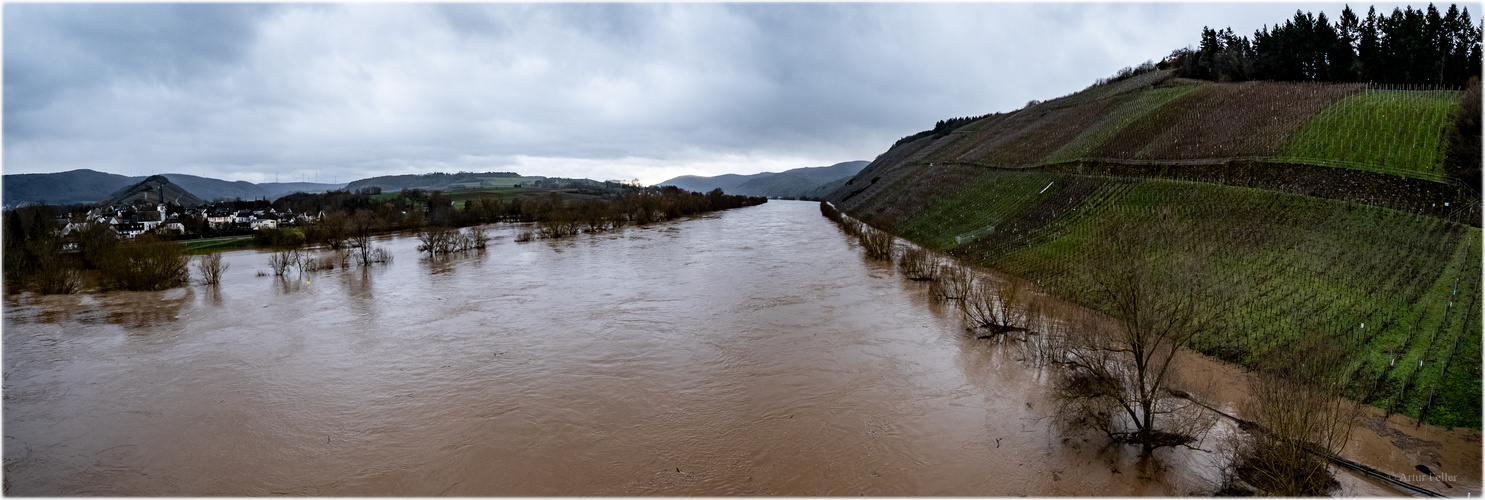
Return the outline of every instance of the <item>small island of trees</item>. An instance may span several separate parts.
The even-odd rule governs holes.
[[[4,282],[7,293],[29,290],[44,294],[77,293],[91,282],[103,290],[159,290],[186,285],[190,277],[188,252],[207,254],[195,265],[203,284],[218,284],[226,267],[211,251],[252,245],[277,249],[269,261],[276,274],[294,266],[301,269],[326,265],[302,255],[299,249],[317,245],[344,255],[340,262],[367,265],[391,261],[387,250],[372,247],[372,235],[401,231],[417,232],[421,250],[433,254],[483,249],[489,239],[481,225],[493,223],[531,223],[525,239],[565,237],[614,229],[630,224],[644,225],[707,212],[763,204],[767,198],[727,195],[719,189],[706,193],[686,192],[673,186],[641,187],[630,183],[548,180],[549,187],[525,188],[444,192],[408,189],[386,194],[376,187],[321,193],[295,193],[271,202],[238,200],[191,208],[137,201],[127,206],[54,206],[39,203],[3,212]],[[238,236],[230,246],[182,246],[208,237]]]

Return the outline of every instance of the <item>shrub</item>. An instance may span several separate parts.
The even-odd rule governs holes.
[[[161,290],[184,285],[188,279],[187,260],[180,245],[176,242],[162,240],[152,234],[144,234],[120,244],[113,254],[106,259],[102,270],[104,287],[110,289],[135,290]]]
[[[963,298],[960,302],[960,310],[971,329],[986,329],[993,335],[1026,329],[1028,313],[1024,304],[1020,303],[1020,286],[1014,281],[1002,281],[976,280],[967,288]]]
[[[38,292],[44,294],[71,294],[76,293],[81,289],[82,283],[80,274],[74,269],[64,264],[59,257],[52,257],[43,259],[34,279]]]
[[[472,246],[476,249],[485,249],[491,238],[488,234],[486,228],[483,226],[476,226],[469,228],[468,235]]]
[[[428,227],[419,231],[417,237],[420,243],[417,249],[422,252],[427,252],[430,256],[452,252],[457,247],[458,231],[441,227]]]
[[[270,255],[268,263],[275,276],[284,276],[288,269],[298,266],[301,258],[298,248],[295,249],[281,250]]]
[[[893,252],[893,242],[894,238],[892,234],[878,229],[872,228],[868,226],[863,229],[859,236],[860,241],[869,258],[877,260],[891,260]]]
[[[220,283],[221,276],[230,265],[222,263],[222,258],[219,252],[200,256],[197,261],[196,268],[201,275],[200,282],[205,285],[216,285]]]
[[[901,272],[909,279],[915,281],[933,280],[937,275],[938,270],[941,265],[938,256],[918,246],[911,246],[903,252],[898,262]]]
[[[580,225],[575,216],[569,212],[563,211],[554,211],[546,218],[537,222],[537,234],[543,238],[560,238],[579,234]]]
[[[1234,468],[1237,476],[1268,494],[1279,496],[1323,496],[1337,484],[1330,474],[1326,460],[1315,453],[1337,454],[1349,439],[1352,428],[1364,406],[1344,400],[1340,395],[1348,385],[1364,385],[1374,377],[1356,377],[1350,369],[1355,360],[1355,339],[1342,336],[1312,333],[1299,340],[1292,348],[1269,359],[1266,373],[1258,374],[1250,390],[1250,399],[1241,410],[1254,424],[1252,443],[1240,448]]]
[[[384,248],[377,247],[370,252],[370,262],[379,263],[390,263],[393,259],[391,253]]]
[[[296,247],[304,245],[307,241],[305,233],[298,228],[288,227],[280,228],[268,228],[260,229],[254,233],[254,242],[260,245],[278,247]]]
[[[937,274],[938,278],[930,283],[930,296],[935,300],[960,300],[966,297],[974,283],[974,276],[968,267],[953,263],[941,266]]]

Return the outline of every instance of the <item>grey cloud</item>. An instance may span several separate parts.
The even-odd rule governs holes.
[[[116,4],[89,5],[11,4],[5,5],[5,121],[25,125],[32,123],[17,114],[44,108],[60,95],[89,88],[97,88],[117,79],[132,79],[170,84],[221,67],[240,63],[246,47],[251,44],[258,20],[273,7],[264,5]]]
[[[129,5],[5,5],[4,164],[9,173],[89,168],[114,171],[170,171],[256,180],[316,171],[344,178],[407,171],[475,169],[504,170],[516,165],[638,165],[651,173],[697,166],[739,169],[796,160],[808,166],[875,157],[899,137],[930,127],[937,119],[1017,109],[1029,99],[1047,99],[1079,90],[1098,78],[1195,42],[1201,25],[1232,26],[1241,33],[1289,17],[1295,8],[1339,12],[1340,4],[773,4]]]

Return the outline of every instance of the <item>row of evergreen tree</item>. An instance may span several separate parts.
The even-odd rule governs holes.
[[[1318,16],[1297,11],[1294,18],[1270,29],[1266,26],[1254,33],[1252,39],[1234,34],[1230,27],[1222,31],[1204,27],[1198,49],[1178,49],[1172,57],[1184,77],[1222,81],[1264,80],[1350,82],[1460,86],[1481,73],[1481,28],[1465,9],[1452,5],[1442,14],[1431,4],[1424,10],[1396,9],[1389,15],[1378,15],[1374,6],[1360,19],[1347,5],[1334,24],[1322,12]]]

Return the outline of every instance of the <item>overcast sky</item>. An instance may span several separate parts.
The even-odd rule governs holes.
[[[129,175],[173,172],[255,182],[315,180],[344,182],[373,175],[463,171],[514,171],[528,175],[640,180],[648,184],[684,174],[754,173],[875,158],[899,138],[931,127],[939,119],[1018,109],[1031,99],[1045,100],[1080,90],[1101,77],[1196,43],[1202,26],[1227,27],[1244,34],[1289,18],[1297,9],[1338,15],[1339,3],[645,4],[249,4],[7,4],[3,7],[3,172],[53,172],[84,168]]]

